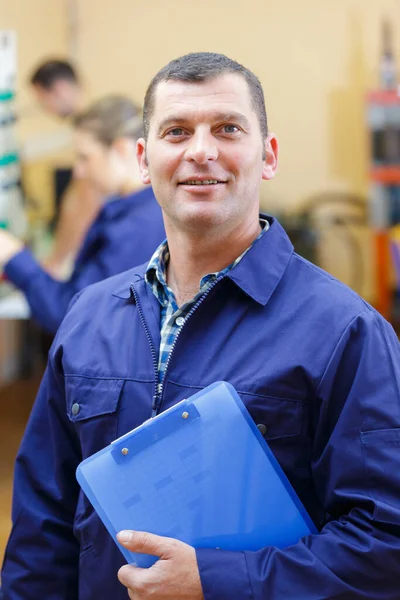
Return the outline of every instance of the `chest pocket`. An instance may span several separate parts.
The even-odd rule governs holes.
[[[124,379],[101,379],[67,375],[65,379],[66,385],[66,408],[68,417],[75,425],[80,441],[82,453],[82,458],[86,458],[109,444],[117,437],[118,417],[118,406],[124,383]]]
[[[310,487],[311,475],[310,467],[311,463],[312,440],[309,434],[309,419],[310,407],[309,403],[293,399],[288,399],[270,396],[259,395],[252,393],[237,391],[251,415],[255,423],[291,482],[301,496],[302,490],[306,490]]]
[[[305,422],[305,405],[299,401],[261,395],[241,391],[237,391],[256,424],[259,428],[264,438],[268,441],[276,440],[298,436],[303,433]]]

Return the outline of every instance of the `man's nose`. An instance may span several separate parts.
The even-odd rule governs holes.
[[[199,164],[204,164],[210,161],[215,161],[218,157],[218,150],[215,138],[209,130],[199,130],[193,134],[188,145],[185,155],[186,160],[195,162]]]

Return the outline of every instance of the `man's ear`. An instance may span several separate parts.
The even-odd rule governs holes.
[[[273,178],[276,172],[278,163],[278,153],[279,147],[277,137],[272,133],[270,133],[265,140],[265,149],[264,147],[265,154],[264,165],[262,175],[262,179],[269,180]]]
[[[146,142],[144,138],[139,138],[136,145],[136,152],[142,183],[145,184],[149,184],[151,183],[150,179],[147,159],[146,154]]]

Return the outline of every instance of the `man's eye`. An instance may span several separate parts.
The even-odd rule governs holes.
[[[223,128],[224,133],[236,133],[238,130],[239,132],[239,127],[235,125],[227,124],[228,125],[224,125]]]
[[[177,128],[179,127],[175,128],[174,128],[169,131],[168,131],[167,135],[172,135],[170,136],[177,137],[183,135],[184,132],[182,128]]]

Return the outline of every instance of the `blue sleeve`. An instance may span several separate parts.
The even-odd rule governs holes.
[[[370,310],[354,319],[339,340],[318,386],[314,402],[312,472],[315,491],[326,511],[326,523],[321,532],[304,538],[295,545],[283,550],[268,547],[256,552],[233,553],[219,550],[197,549],[197,556],[205,600],[288,600],[322,600],[336,598],[374,600],[396,600],[399,595],[400,534],[400,361],[399,342],[391,327],[374,311]]]
[[[22,250],[5,265],[4,271],[8,279],[24,293],[31,310],[32,316],[43,328],[51,333],[55,333],[67,312],[69,304],[74,295],[85,287],[115,274],[124,269],[124,264],[121,265],[121,248],[116,244],[106,244],[103,249],[95,254],[73,273],[69,281],[59,281],[52,278],[40,265],[34,258],[28,249]]]
[[[75,294],[86,285],[97,281],[97,279],[90,281],[85,278],[74,278],[69,281],[59,281],[52,278],[40,265],[34,258],[28,249],[23,249],[5,265],[4,271],[8,279],[25,294],[28,303],[33,317],[43,328],[51,333],[56,332],[67,311],[70,301]]]
[[[13,526],[6,550],[1,580],[0,600],[36,600],[47,598],[53,600],[76,600],[78,596],[78,575],[79,545],[73,534],[73,525],[78,497],[78,485],[75,478],[75,470],[80,460],[78,440],[66,414],[63,386],[50,362],[47,368],[24,435],[15,466],[12,517]]]

